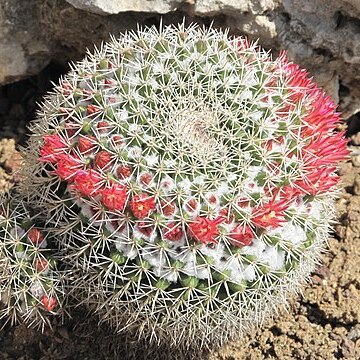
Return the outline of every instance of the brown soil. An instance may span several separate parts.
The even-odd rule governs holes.
[[[329,240],[329,250],[323,257],[323,263],[312,275],[312,283],[305,288],[302,296],[292,300],[288,312],[284,311],[257,331],[237,341],[231,342],[217,351],[204,355],[194,355],[198,359],[202,358],[211,360],[260,359],[360,359],[360,246],[360,146],[360,133],[354,135],[351,147],[353,151],[352,161],[343,165],[340,171],[345,188],[337,202],[338,220],[333,236]],[[22,325],[11,327],[8,323],[0,332],[0,359],[36,360],[59,359],[158,359],[173,359],[174,355],[160,349],[150,347],[133,339],[117,336],[105,325],[98,325],[96,316],[89,317],[82,308],[72,311],[73,318],[61,323],[60,319],[53,319],[53,329],[48,328],[42,333]],[[23,142],[25,121],[13,118],[8,114],[14,106],[14,101],[2,115],[0,106],[0,192],[9,190],[16,180],[16,169],[18,165],[18,159],[13,139],[2,139],[11,135],[19,142]],[[47,85],[40,88],[35,86],[30,102],[33,114],[35,94],[46,89]],[[28,109],[29,105],[20,104],[18,108],[21,113],[29,114],[21,106]],[[185,359],[190,358],[190,354],[184,354]]]

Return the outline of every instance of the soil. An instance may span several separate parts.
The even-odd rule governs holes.
[[[353,154],[351,160],[343,164],[340,170],[344,187],[337,202],[338,222],[330,239],[328,251],[323,255],[323,262],[311,276],[312,282],[303,289],[303,294],[291,300],[288,310],[283,310],[259,329],[237,341],[231,342],[219,349],[206,354],[182,354],[185,359],[191,358],[215,360],[256,359],[360,359],[360,246],[360,133],[357,125],[348,135],[353,137],[350,146]],[[114,335],[111,329],[105,324],[99,324],[96,316],[88,316],[84,309],[78,308],[71,312],[72,319],[52,319],[52,326],[41,332],[22,325],[11,326],[0,319],[0,326],[5,325],[0,331],[0,360],[18,359],[16,360],[79,359],[85,360],[120,359],[174,359],[174,352],[169,353],[164,349],[149,346],[129,337]],[[8,191],[18,179],[16,173],[19,163],[19,156],[16,148],[26,142],[26,125],[35,115],[36,103],[51,86],[50,80],[54,80],[66,70],[52,63],[39,76],[14,84],[0,88],[0,192]]]

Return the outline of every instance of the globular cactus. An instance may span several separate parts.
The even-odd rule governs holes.
[[[64,289],[65,273],[57,270],[57,262],[52,256],[52,250],[48,243],[48,237],[44,231],[37,226],[22,202],[17,201],[3,195],[0,199],[0,298],[1,304],[0,318],[4,318],[13,324],[25,321],[28,325],[40,328],[49,323],[49,315],[59,314],[62,310],[62,304],[64,296]]]
[[[38,119],[32,126],[33,134],[26,158],[26,181],[22,190],[46,222],[47,230],[56,237],[66,265],[83,274],[73,283],[80,301],[86,303],[119,330],[134,330],[143,336],[159,342],[190,345],[195,343],[206,346],[237,336],[269,316],[292,293],[296,292],[319,260],[334,214],[334,200],[338,178],[335,173],[337,162],[347,156],[345,135],[335,130],[340,119],[336,107],[312,81],[306,72],[287,60],[284,54],[276,59],[244,38],[232,38],[220,30],[181,26],[177,27],[150,28],[124,34],[104,45],[75,66],[45,101]]]

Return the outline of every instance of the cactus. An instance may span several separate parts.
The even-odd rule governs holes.
[[[64,292],[64,279],[66,272],[60,272],[57,268],[57,261],[51,255],[51,249],[48,243],[49,238],[43,230],[36,226],[34,222],[35,218],[31,217],[23,203],[12,200],[7,196],[1,196],[0,202],[0,299],[3,304],[0,314],[0,318],[5,318],[13,324],[24,321],[29,325],[39,328],[43,328],[45,324],[50,324],[49,315],[61,314]]]
[[[67,267],[82,273],[73,283],[75,295],[119,331],[136,331],[140,336],[163,343],[207,346],[217,344],[237,336],[270,316],[289,295],[298,291],[318,261],[334,217],[334,200],[339,179],[335,172],[338,162],[348,156],[343,132],[336,132],[339,116],[333,103],[302,69],[288,61],[284,53],[274,60],[270,54],[243,38],[230,38],[227,33],[219,30],[180,25],[129,32],[105,44],[74,66],[45,101],[33,126],[21,191],[46,224],[47,231],[55,237]]]

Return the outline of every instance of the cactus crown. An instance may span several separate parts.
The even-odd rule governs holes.
[[[33,136],[27,157],[27,181],[23,190],[30,190],[30,202],[42,215],[49,231],[58,236],[59,247],[69,265],[82,274],[75,283],[81,299],[112,322],[118,329],[133,328],[159,340],[169,339],[176,343],[196,338],[205,344],[223,341],[259,321],[301,283],[316,262],[333,216],[333,199],[338,178],[334,173],[336,162],[347,155],[342,133],[334,133],[339,118],[334,105],[297,65],[288,62],[285,55],[273,60],[270,55],[242,38],[232,39],[220,30],[181,26],[177,27],[152,28],[126,33],[106,44],[75,66],[45,102],[38,121],[33,125]]]

